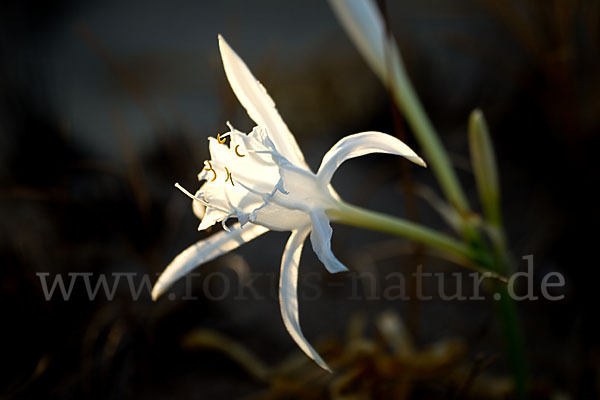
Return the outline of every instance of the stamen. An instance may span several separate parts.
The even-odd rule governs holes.
[[[274,151],[270,150],[247,150],[250,152],[258,154],[263,154],[276,155],[278,154]]]
[[[234,150],[236,155],[239,157],[245,157],[245,155],[240,154],[238,151],[238,149],[240,145],[236,145]]]
[[[227,168],[228,167],[224,167],[226,171],[227,175],[225,182],[227,182],[229,179],[233,187],[234,186],[235,186],[233,181],[232,176],[230,172]]]
[[[212,171],[214,175],[211,181],[209,182],[212,182],[216,180],[217,176],[217,174],[209,160],[205,160],[205,168],[203,169],[207,171]],[[208,163],[208,167],[206,167],[206,166]]]
[[[270,193],[266,193],[258,191],[246,185],[242,182],[240,182],[242,181],[238,182],[243,188],[254,194],[258,196],[265,201],[266,201],[273,197],[278,189],[276,185],[275,189]]]
[[[175,183],[175,187],[181,191],[187,196],[191,198],[192,200],[197,201],[205,206],[209,206],[209,204],[205,201],[193,195],[179,184],[180,183]]]
[[[277,152],[270,150],[259,150],[245,149],[246,153],[251,154],[263,155],[264,154],[270,155],[275,158],[280,157]],[[272,165],[272,161],[264,158],[262,157],[255,157],[254,160],[255,161],[268,166]],[[242,156],[241,153],[240,156]]]
[[[221,143],[221,144],[225,143],[226,137],[229,136],[229,133],[227,133],[222,136],[221,135],[220,133],[217,133],[217,142]]]
[[[198,202],[203,205],[222,212],[227,214],[231,212],[230,211],[213,204],[209,204],[206,200],[203,199],[193,195],[179,184],[180,183],[175,183],[175,187],[182,191],[185,195],[189,197],[193,200]]]

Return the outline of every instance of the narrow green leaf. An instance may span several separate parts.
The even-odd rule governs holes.
[[[485,119],[481,110],[475,109],[471,114],[469,120],[469,141],[472,165],[479,194],[484,214],[490,224],[497,227],[501,227],[500,191],[500,187],[496,162],[494,154],[493,147]]]

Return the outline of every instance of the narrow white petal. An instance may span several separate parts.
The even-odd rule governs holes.
[[[268,229],[260,225],[250,224],[241,229],[239,222],[231,226],[230,232],[222,231],[189,247],[177,256],[167,267],[154,286],[152,292],[152,298],[155,300],[177,280],[201,264],[212,260],[230,251],[268,231]]]
[[[310,226],[298,230],[292,231],[284,251],[282,259],[280,277],[280,286],[279,295],[281,312],[285,326],[291,336],[300,348],[321,367],[331,372],[331,370],[315,350],[308,342],[302,333],[299,321],[299,316],[297,292],[298,276],[298,267],[304,242],[310,230]]]
[[[272,99],[261,84],[256,79],[243,61],[226,42],[220,34],[219,41],[220,51],[227,78],[236,96],[251,118],[259,126],[266,128],[269,137],[279,152],[296,166],[308,169],[302,153],[294,137],[279,114]]]
[[[336,143],[325,155],[317,173],[318,178],[322,184],[328,184],[337,168],[345,161],[349,159],[372,153],[382,153],[398,155],[402,156],[415,163],[422,166],[426,166],[426,163],[408,146],[398,139],[390,135],[379,132],[364,132],[347,136]]]
[[[313,211],[311,214],[312,229],[310,238],[313,249],[319,259],[324,265],[330,273],[337,273],[349,270],[332,254],[331,245],[332,229],[329,223],[329,221],[324,211]]]

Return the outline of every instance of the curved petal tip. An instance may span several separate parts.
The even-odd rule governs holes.
[[[407,157],[407,159],[408,159],[414,163],[423,167],[428,167],[427,164],[421,157],[417,156],[413,156],[411,157]]]
[[[320,167],[317,174],[322,183],[328,184],[338,167],[344,162],[349,159],[373,153],[379,153],[399,155],[418,165],[425,167],[427,166],[424,160],[420,157],[407,145],[395,137],[380,132],[368,131],[347,136],[338,141],[324,156]]]
[[[238,221],[230,227],[230,231],[222,231],[213,235],[206,239],[200,241],[186,249],[173,259],[160,276],[152,290],[152,299],[155,300],[162,294],[175,282],[200,265],[210,261],[230,251],[268,231],[268,229],[262,226],[253,224],[243,229]]]
[[[285,327],[292,338],[304,353],[318,364],[322,368],[330,372],[332,371],[315,349],[312,347],[303,334],[300,326],[297,291],[298,281],[298,267],[304,242],[310,230],[310,226],[305,228],[292,232],[285,248],[281,263],[280,284],[279,296],[281,312]]]
[[[152,289],[151,296],[153,301],[155,301],[165,292],[166,288],[164,284],[162,283],[160,279],[159,279]]]

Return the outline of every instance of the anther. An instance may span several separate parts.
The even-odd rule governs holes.
[[[236,155],[239,157],[245,157],[245,155],[240,154],[238,151],[238,149],[240,145],[236,145],[234,150]]]
[[[217,176],[217,174],[209,160],[207,160],[203,163],[205,163],[205,167],[204,170],[208,171],[212,171],[214,176],[210,182],[212,182],[216,180]],[[206,166],[207,165],[209,166]]]
[[[226,140],[226,138],[225,137],[221,137],[220,134],[217,134],[217,140],[220,144],[224,144]]]
[[[233,187],[234,185],[234,184],[231,173],[230,172],[227,168],[228,167],[224,167],[226,171],[227,175],[225,182],[227,182],[229,180],[231,183]]]

